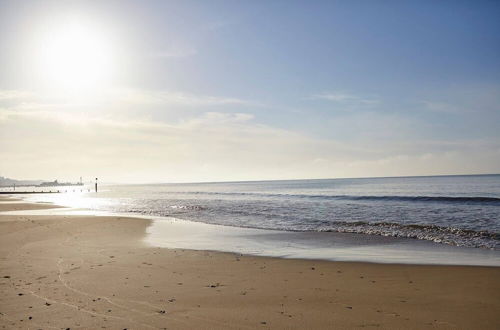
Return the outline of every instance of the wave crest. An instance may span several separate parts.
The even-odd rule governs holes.
[[[268,197],[301,198],[351,200],[355,201],[360,200],[387,201],[425,202],[475,203],[489,203],[500,204],[500,198],[496,197],[476,196],[415,196],[393,195],[333,195],[311,194],[280,194],[264,193],[242,192],[211,192],[195,191],[193,192],[169,192],[172,194],[212,195],[229,196],[245,196]]]
[[[356,222],[335,222],[335,228],[318,229],[322,231],[367,234],[376,235],[398,237],[410,238],[426,240],[458,246],[475,247],[487,248],[496,250],[500,249],[500,233],[484,231],[477,231],[466,229],[451,227],[445,227],[434,225],[402,224],[387,222],[382,222],[372,223],[360,221]]]

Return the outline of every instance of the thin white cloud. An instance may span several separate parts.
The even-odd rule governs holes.
[[[495,172],[500,172],[500,143],[490,140],[426,140],[416,133],[424,128],[414,121],[395,115],[381,115],[372,111],[354,112],[333,120],[328,124],[335,137],[325,138],[313,137],[303,133],[261,124],[254,118],[254,114],[245,112],[244,107],[237,113],[224,112],[224,105],[250,105],[255,103],[242,99],[163,91],[121,90],[106,95],[104,103],[121,110],[125,104],[142,111],[131,113],[125,111],[105,111],[106,106],[100,105],[89,114],[84,107],[51,97],[45,98],[17,93],[12,94],[18,103],[8,107],[0,106],[0,159],[9,159],[0,163],[0,173],[13,177],[69,178],[81,175],[94,175],[117,181],[181,181],[340,177]],[[160,110],[174,104],[173,111],[184,114],[174,119],[156,119],[149,117],[144,110],[148,104],[159,105]],[[200,111],[179,111],[181,106],[198,107]],[[337,99],[346,101],[349,97],[336,95]]]
[[[328,92],[324,93],[320,93],[311,95],[308,99],[317,100],[325,100],[338,103],[345,104],[352,104],[354,103],[362,105],[375,105],[380,103],[380,100],[376,97],[371,97],[359,95],[343,92]]]
[[[73,99],[64,94],[54,93],[51,95],[42,95],[32,92],[0,90],[0,108],[23,110],[45,110],[49,109],[60,110],[64,108],[105,107],[113,106],[118,107],[123,105],[134,106],[146,105],[163,106],[211,107],[212,106],[224,106],[228,105],[239,106],[249,106],[260,107],[265,105],[258,102],[234,97],[216,96],[197,94],[179,91],[128,89],[120,88],[101,91],[90,98],[80,97]]]
[[[330,139],[314,138],[301,133],[260,124],[256,122],[251,114],[211,112],[174,122],[155,121],[142,118],[119,119],[102,115],[93,117],[66,112],[2,110],[0,114],[0,159],[10,160],[0,163],[0,172],[4,175],[15,177],[67,178],[96,175],[111,181],[205,181],[257,179],[304,178],[459,173],[498,172],[500,161],[500,144],[493,141],[409,141],[369,140],[343,143]]]
[[[121,90],[116,93],[116,98],[127,103],[135,103],[163,105],[194,106],[212,106],[235,105],[249,105],[258,106],[260,103],[238,98],[230,97],[211,96],[194,94],[185,92],[167,91],[135,90]]]
[[[358,98],[350,94],[340,93],[321,93],[319,94],[315,94],[310,97],[312,99],[322,99],[332,101],[339,102],[356,99]]]
[[[332,141],[324,141],[310,138],[298,133],[259,124],[253,121],[253,116],[245,113],[232,114],[212,112],[174,123],[155,122],[150,120],[118,120],[114,118],[74,116],[69,113],[4,111],[0,117],[0,130],[4,136],[16,136],[15,140],[1,138],[0,144],[0,158],[10,160],[0,165],[0,172],[17,177],[29,177],[31,164],[37,164],[35,169],[41,177],[70,177],[78,172],[93,173],[115,180],[126,181],[131,173],[137,173],[135,180],[160,180],[175,181],[278,178],[284,175],[292,176],[298,167],[302,167],[321,157],[324,149],[330,153],[347,148]],[[339,154],[338,159],[345,158]]]
[[[228,113],[212,112],[208,112],[197,118],[188,120],[187,122],[194,123],[202,124],[211,123],[240,123],[247,122],[254,119],[254,115],[246,113]]]

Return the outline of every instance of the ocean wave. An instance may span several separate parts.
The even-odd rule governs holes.
[[[242,196],[268,197],[299,198],[325,199],[330,200],[350,200],[354,201],[358,200],[377,201],[391,201],[414,202],[437,202],[460,203],[479,203],[500,204],[500,198],[496,197],[476,196],[414,196],[392,195],[332,195],[310,194],[280,194],[264,193],[242,192],[212,192],[195,191],[191,192],[169,192],[169,194],[198,195]]]
[[[356,200],[386,200],[403,201],[407,201],[438,202],[463,202],[467,203],[471,202],[476,203],[500,203],[500,198],[492,197],[478,197],[456,196],[336,196],[342,199],[342,198]]]
[[[118,211],[169,217],[170,216],[178,216],[187,220],[230,226],[291,231],[305,231],[353,233],[417,239],[458,246],[473,247],[500,250],[500,232],[484,230],[475,222],[476,229],[471,228],[471,220],[453,225],[434,224],[416,223],[420,219],[414,219],[411,223],[403,221],[399,222],[391,221],[369,221],[365,219],[376,218],[376,214],[367,214],[363,211],[364,219],[349,221],[343,221],[343,219],[333,219],[329,214],[305,214],[297,205],[296,212],[290,213],[287,207],[276,207],[264,204],[236,205],[202,205],[198,204],[190,205],[178,201],[177,203],[143,204],[139,207],[127,207]],[[348,211],[346,217],[350,216]]]
[[[450,245],[468,247],[483,248],[495,250],[500,250],[500,233],[483,230],[476,230],[427,224],[406,224],[390,222],[346,221],[330,221],[293,223],[269,221],[236,221],[234,217],[227,217],[220,214],[213,216],[208,216],[204,213],[196,215],[188,211],[199,211],[207,209],[197,205],[192,206],[172,206],[161,211],[148,209],[128,209],[129,212],[160,216],[179,216],[187,220],[228,226],[301,232],[328,232],[351,233],[415,239],[431,241]],[[232,215],[239,213],[249,216],[248,211],[239,211],[233,210]]]
[[[368,222],[359,221],[355,222],[336,222],[331,226],[321,228],[317,231],[352,233],[410,238],[425,240],[459,246],[486,248],[496,250],[500,250],[500,233],[485,231],[478,231],[453,227],[444,227],[435,225],[413,224],[402,224],[387,222]]]

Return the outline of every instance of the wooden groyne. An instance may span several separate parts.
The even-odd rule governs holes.
[[[0,191],[0,194],[4,194],[8,195],[13,194],[38,194],[57,193],[61,193],[61,191]]]

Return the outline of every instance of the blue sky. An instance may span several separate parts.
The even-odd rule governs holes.
[[[0,175],[29,177],[72,176],[72,172],[99,173],[116,181],[192,181],[479,173],[500,173],[500,3],[493,1],[120,1],[72,1],[64,2],[32,1],[0,1],[0,91],[0,127],[3,132],[0,157],[11,161],[0,164]],[[43,36],[36,33],[49,23],[55,26],[52,35],[64,30],[68,20],[91,28],[96,39],[103,37],[113,53],[113,71],[108,81],[97,81],[99,89],[81,96],[58,86],[48,90],[47,70],[38,68],[35,60],[44,47]],[[64,166],[46,160],[34,170],[21,163],[43,157],[45,148],[67,138],[71,131],[84,155],[73,155],[79,162],[66,160]],[[35,132],[41,139],[12,142],[12,136]],[[110,123],[128,128],[119,134],[105,135],[115,129]],[[119,172],[112,169],[126,160],[131,167]],[[52,160],[72,153],[68,150],[53,153]],[[95,150],[96,141],[100,141],[101,153]],[[140,159],[128,159],[133,154]]]

